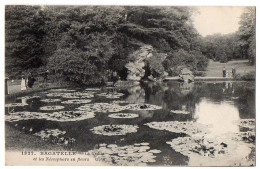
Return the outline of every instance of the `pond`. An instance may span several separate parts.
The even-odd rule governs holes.
[[[146,83],[139,86],[125,88],[113,88],[109,87],[97,88],[82,88],[54,89],[29,95],[6,102],[5,109],[5,119],[7,124],[26,134],[31,134],[44,140],[49,144],[59,144],[69,151],[85,152],[92,155],[110,165],[164,165],[177,166],[181,165],[198,166],[202,165],[206,166],[255,165],[255,86],[254,82],[203,82],[189,83],[167,82],[158,84],[154,83]]]

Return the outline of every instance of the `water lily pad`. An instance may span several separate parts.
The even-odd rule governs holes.
[[[114,104],[122,104],[129,103],[129,101],[123,100],[115,100],[111,102]]]
[[[67,98],[75,99],[84,98],[93,98],[94,97],[93,93],[89,93],[88,91],[88,93],[80,92],[76,92],[72,93],[62,93],[64,94],[60,97]]]
[[[26,103],[11,103],[9,104],[5,104],[5,107],[21,107],[29,105]]]
[[[62,131],[58,129],[44,129],[46,130],[41,130],[41,131],[34,134],[35,135],[41,137],[43,139],[50,138],[50,136],[52,136],[59,137],[57,136],[66,134],[66,131]]]
[[[151,128],[159,130],[164,130],[176,133],[184,133],[189,135],[196,134],[205,134],[208,132],[207,129],[210,126],[200,124],[195,122],[187,121],[188,122],[170,121],[164,121],[162,122],[152,122],[144,124],[145,125],[149,126]]]
[[[98,88],[88,88],[84,90],[88,91],[100,91],[102,89]]]
[[[216,157],[225,155],[229,153],[228,144],[224,142],[219,142],[219,141],[215,139],[201,138],[184,137],[180,137],[173,140],[165,143],[170,144],[173,149],[178,152],[186,156],[191,156],[196,155],[204,157],[216,158]]]
[[[40,101],[49,103],[54,102],[60,102],[62,100],[60,99],[43,99]]]
[[[114,125],[110,124],[112,125],[105,125],[94,127],[93,129],[89,129],[95,134],[105,135],[108,136],[121,135],[125,135],[129,133],[133,133],[137,132],[138,126],[136,125],[122,125],[112,124]]]
[[[48,91],[52,92],[75,92],[75,90],[71,89],[52,89]]]
[[[64,109],[64,106],[44,106],[39,108],[41,109],[39,110],[57,110]]]
[[[13,122],[22,120],[37,119],[44,119],[46,117],[46,113],[32,112],[24,111],[26,112],[18,112],[10,113],[9,115],[5,115],[5,120],[9,122]]]
[[[113,118],[136,118],[140,116],[138,114],[128,113],[116,113],[108,115],[108,117]]]
[[[149,104],[129,104],[125,106],[124,105],[125,109],[130,110],[138,111],[143,110],[155,110],[162,109],[162,107],[160,106]]]
[[[94,103],[92,104],[87,104],[79,107],[78,109],[80,110],[94,112],[105,112],[103,113],[110,112],[118,112],[126,109],[125,108],[124,106],[121,106],[117,104],[101,103]]]
[[[255,131],[255,119],[242,119],[238,121],[236,121],[234,122],[240,126],[240,127],[247,128],[250,130]]]
[[[171,110],[170,112],[177,114],[189,114],[191,113],[186,111],[180,110]]]
[[[49,93],[45,96],[52,97],[60,97],[65,94],[63,93]]]
[[[57,121],[63,122],[70,121],[78,121],[88,119],[96,117],[95,116],[94,112],[78,111],[62,111],[58,112],[50,113],[46,114],[46,120]]]
[[[40,98],[40,96],[22,96],[24,97],[19,97],[16,99],[23,99],[27,100],[35,98]]]
[[[69,100],[61,102],[63,104],[85,104],[91,102],[91,100],[90,99],[86,99],[82,100],[75,99],[73,100]]]
[[[123,93],[119,93],[115,92],[116,93],[101,93],[96,95],[104,97],[111,99],[113,99],[120,98],[121,96],[125,96],[124,95]]]
[[[155,162],[155,157],[156,159],[155,153],[159,153],[162,151],[154,149],[150,150],[150,146],[139,146],[137,147],[134,145],[119,146],[114,144],[111,144],[106,147],[99,145],[97,149],[92,150],[88,151],[89,154],[93,154],[95,157],[95,159],[99,159],[109,164],[110,165],[139,166],[147,165],[147,163],[151,163]],[[142,152],[139,151],[141,148]]]

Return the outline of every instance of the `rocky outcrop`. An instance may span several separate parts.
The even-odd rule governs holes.
[[[183,68],[180,73],[179,76],[179,81],[184,82],[193,82],[194,80],[194,76],[192,72],[187,68]]]
[[[146,46],[141,47],[141,49],[135,52],[129,56],[131,60],[131,62],[127,63],[125,66],[128,70],[127,80],[129,81],[133,81],[137,82],[134,84],[138,84],[138,83],[142,78],[145,74],[145,68],[144,70],[145,64],[145,60],[150,57],[152,56],[152,52],[153,50],[152,46],[148,45],[144,45]]]

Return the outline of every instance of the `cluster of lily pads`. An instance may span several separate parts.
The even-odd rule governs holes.
[[[164,130],[176,133],[184,133],[189,135],[198,134],[207,134],[207,129],[209,126],[194,122],[190,121],[181,122],[177,121],[164,121],[162,122],[152,122],[144,124],[151,128],[159,130]]]
[[[96,117],[95,116],[94,112],[78,111],[60,111],[58,112],[49,113],[33,112],[18,112],[10,113],[9,115],[5,115],[5,120],[11,122],[19,121],[21,120],[38,119],[43,119],[53,121],[58,121],[62,122],[71,121],[76,121],[88,119]]]
[[[64,136],[66,133],[66,131],[62,131],[58,129],[44,129],[46,130],[41,130],[41,131],[34,134],[36,136],[42,137],[40,138],[46,141],[52,141],[50,142],[58,144],[63,145],[69,145],[73,144],[76,140],[74,138],[64,137]]]
[[[181,110],[172,110],[169,112],[173,113],[178,114],[190,114],[190,112]]]
[[[100,93],[96,95],[101,96],[106,98],[113,99],[119,98],[125,95],[122,93],[115,92],[113,93]]]
[[[99,148],[92,150],[91,150],[87,153],[95,155],[95,159],[101,160],[111,165],[123,165],[128,166],[126,165],[133,166],[138,166],[147,165],[147,163],[151,163],[155,162],[156,154],[161,152],[160,150],[154,149],[150,150],[150,148],[149,143],[137,143],[133,145],[119,146],[115,144],[108,144],[110,145],[104,144],[99,144]]]
[[[129,133],[136,133],[138,128],[138,126],[136,125],[127,125],[121,124],[123,125],[115,124],[112,124],[108,125],[104,125],[95,127],[91,129],[90,130],[95,134],[110,136],[119,135],[125,135]]]
[[[92,104],[87,104],[82,106],[77,109],[82,110],[88,111],[101,112],[118,112],[124,110],[135,110],[133,111],[142,110],[155,110],[163,108],[161,107],[156,105],[146,104],[129,104],[124,106],[112,103],[113,104],[107,103],[96,103]]]
[[[26,103],[8,103],[10,104],[5,104],[5,107],[21,107],[29,105]]]
[[[84,104],[89,103],[92,101],[89,99],[79,100],[75,99],[73,100],[69,100],[61,102],[63,104]]]
[[[114,113],[109,115],[108,116],[108,117],[113,118],[136,118],[140,116],[138,114],[130,113]]]
[[[50,103],[55,102],[60,102],[62,100],[60,99],[43,99],[39,101]]]

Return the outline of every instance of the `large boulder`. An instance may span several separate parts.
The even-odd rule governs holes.
[[[191,71],[187,68],[183,68],[180,73],[179,76],[179,81],[184,82],[193,82],[194,80],[194,76],[192,72],[193,71]]]
[[[131,60],[132,61],[128,63],[124,66],[126,67],[128,71],[127,80],[130,81],[137,81],[139,82],[145,74],[145,68],[144,70],[145,64],[145,60],[150,57],[152,56],[152,52],[153,50],[152,46],[148,45],[146,45],[142,47],[141,46],[140,50],[136,51],[132,54],[130,56]]]

